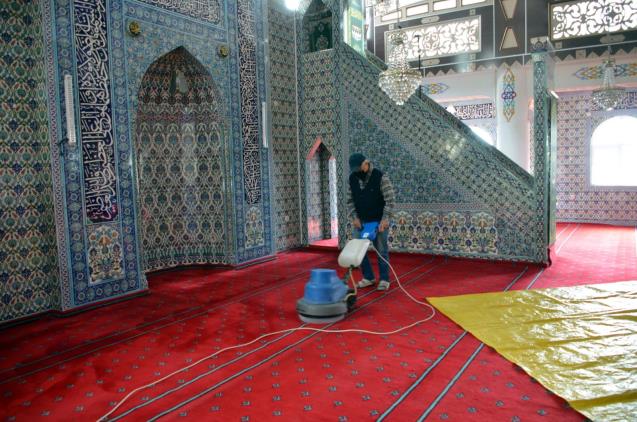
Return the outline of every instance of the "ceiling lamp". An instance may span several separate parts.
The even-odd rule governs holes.
[[[403,105],[418,88],[421,84],[422,78],[420,70],[411,68],[407,60],[408,54],[406,43],[406,34],[401,30],[390,35],[390,51],[386,70],[380,73],[378,85],[397,105]]]
[[[607,110],[614,110],[621,102],[625,95],[625,89],[615,85],[615,59],[610,58],[605,60],[603,66],[603,82],[601,87],[593,91],[591,97],[593,102],[602,109]]]

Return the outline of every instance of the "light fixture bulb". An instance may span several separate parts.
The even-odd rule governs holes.
[[[294,11],[298,10],[300,4],[300,0],[285,0],[285,6],[290,10]]]

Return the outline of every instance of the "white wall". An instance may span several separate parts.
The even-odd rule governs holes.
[[[520,166],[528,171],[530,167],[530,141],[531,123],[529,109],[532,103],[533,93],[533,79],[532,62],[525,65],[514,64],[511,68],[515,78],[515,112],[509,121],[503,114],[504,102],[502,98],[503,83],[502,79],[506,71],[506,66],[494,69],[447,75],[429,76],[424,79],[425,84],[446,84],[449,88],[443,92],[430,96],[437,102],[444,105],[453,104],[465,104],[473,102],[493,102],[496,106],[497,141],[496,147]],[[601,65],[606,56],[586,59],[572,59],[555,63],[554,83],[555,91],[559,94],[589,92],[601,86],[602,79],[586,79],[586,75],[595,75],[591,70]],[[630,53],[620,52],[615,58],[618,65],[631,64],[630,69],[637,69],[637,49]],[[637,75],[617,77],[617,84],[629,88],[637,88]]]

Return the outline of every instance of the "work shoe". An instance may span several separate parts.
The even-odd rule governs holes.
[[[362,280],[357,283],[357,287],[360,288],[364,288],[372,285],[375,284],[375,280],[370,280],[363,278]]]
[[[378,283],[377,290],[380,291],[384,291],[388,289],[390,285],[389,281],[383,280],[382,280]]]

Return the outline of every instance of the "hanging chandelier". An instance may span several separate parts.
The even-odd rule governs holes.
[[[615,60],[611,58],[604,61],[603,74],[603,82],[601,87],[593,91],[591,97],[593,102],[602,109],[607,110],[614,110],[621,102],[625,95],[625,89],[615,85]]]
[[[390,51],[388,59],[388,69],[380,73],[378,85],[397,105],[403,105],[418,88],[421,85],[422,77],[420,70],[411,68],[408,63],[408,53],[406,45],[406,34],[401,30],[390,35]]]

